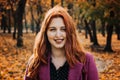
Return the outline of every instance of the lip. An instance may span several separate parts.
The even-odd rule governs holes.
[[[64,39],[55,39],[55,42],[58,43],[62,43]]]

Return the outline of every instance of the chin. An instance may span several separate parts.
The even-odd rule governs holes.
[[[64,48],[64,45],[56,45],[53,47],[58,48]]]
[[[56,48],[65,48],[62,46],[56,46]]]

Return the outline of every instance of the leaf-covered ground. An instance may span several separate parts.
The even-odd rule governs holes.
[[[91,43],[90,43],[89,39],[85,39],[83,35],[82,37],[83,34],[80,34],[81,42],[86,50],[90,52],[94,55],[97,67],[99,72],[99,76],[100,80],[120,80],[120,40],[117,40],[117,38],[116,34],[113,34],[112,39],[112,48],[114,51],[113,53],[100,51],[105,47],[106,41],[107,34],[106,37],[104,37],[100,34],[97,35],[98,41],[99,45],[100,43],[101,48],[97,50],[95,49],[93,52],[90,47]]]
[[[0,33],[0,80],[23,80],[23,78],[25,71],[26,64],[28,59],[32,53],[33,46],[34,42],[35,35],[30,33],[28,34],[23,34],[24,46],[21,48],[17,48],[16,45],[16,40],[13,40],[11,34],[4,34]],[[114,34],[112,38],[112,47],[114,51],[117,51],[113,53],[102,52],[98,50],[92,51],[91,50],[90,46],[91,44],[89,40],[84,38],[83,34],[80,34],[81,42],[81,43],[87,51],[91,52],[91,54],[93,54],[95,58],[96,64],[99,71],[99,76],[100,80],[120,80],[120,41],[117,40],[117,36]],[[98,41],[101,47],[105,45],[106,38],[101,36],[99,33],[98,37]]]

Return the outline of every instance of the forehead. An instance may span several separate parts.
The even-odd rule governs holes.
[[[54,17],[56,18],[52,18],[50,23],[49,26],[49,27],[58,26],[65,26],[63,18],[59,17]]]

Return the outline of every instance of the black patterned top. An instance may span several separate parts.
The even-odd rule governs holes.
[[[63,66],[62,66],[58,69],[56,71],[56,69],[53,63],[51,61],[50,64],[50,80],[68,80],[68,76],[69,68],[69,64],[66,62],[68,61],[66,61]]]

